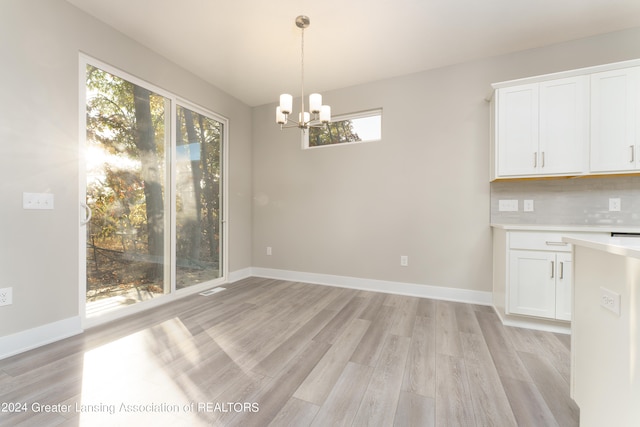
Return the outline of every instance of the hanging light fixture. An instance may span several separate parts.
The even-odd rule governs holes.
[[[290,118],[292,112],[293,102],[293,97],[289,94],[284,94],[280,95],[280,101],[279,105],[276,109],[276,122],[283,128],[297,127],[304,130],[310,127],[321,126],[331,121],[331,108],[327,105],[322,105],[322,95],[318,93],[313,93],[309,95],[309,112],[305,112],[304,83],[304,30],[310,25],[310,21],[307,16],[301,15],[295,19],[296,26],[301,29],[302,34],[301,41],[301,108],[297,121]],[[288,122],[295,123],[286,127]]]

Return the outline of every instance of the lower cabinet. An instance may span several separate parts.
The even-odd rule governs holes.
[[[555,317],[556,319],[569,321],[572,319],[572,307],[573,271],[572,253],[558,253],[556,256],[556,264],[559,268],[556,284],[556,310]]]
[[[571,320],[572,266],[571,268],[572,257],[570,252],[560,252],[517,250],[509,250],[509,269],[508,312],[512,314],[519,314],[559,320]]]
[[[584,238],[593,238],[597,236],[610,236],[612,230],[574,227],[564,230],[554,227],[547,229],[533,225],[530,230],[518,225],[516,229],[511,229],[507,226],[495,225],[492,230],[493,240],[493,305],[499,315],[505,320],[518,322],[523,321],[529,325],[538,324],[545,327],[551,325],[563,327],[572,319],[573,293],[573,246],[563,241],[563,237]]]
[[[563,242],[563,237],[592,237],[599,234],[610,234],[604,231],[587,231],[501,230],[498,234],[494,234],[494,297],[496,310],[507,315],[529,316],[549,320],[571,321],[573,281],[572,254],[572,245]]]

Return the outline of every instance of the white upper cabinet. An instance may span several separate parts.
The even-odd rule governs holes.
[[[588,143],[589,117],[588,98],[589,80],[587,76],[575,77],[549,81],[540,83],[539,157],[540,172],[545,175],[578,174],[585,172]]]
[[[539,98],[538,84],[531,84],[500,89],[497,93],[497,136],[498,176],[529,175],[535,173],[537,166],[538,136],[538,120]]]
[[[640,59],[604,65],[494,84],[494,92],[491,125],[492,136],[491,179],[525,178],[630,173],[640,173]]]
[[[640,67],[632,67],[598,73],[591,75],[591,138],[590,171],[596,173],[634,171],[638,169],[640,165],[638,160],[639,148],[640,99]]]
[[[502,88],[497,90],[496,101],[496,141],[497,165],[496,178],[579,174],[585,172],[586,144],[588,136],[588,78],[584,76],[574,77]]]

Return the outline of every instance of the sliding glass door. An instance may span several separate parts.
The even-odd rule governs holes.
[[[176,285],[178,289],[219,278],[221,274],[222,249],[221,192],[221,154],[224,126],[222,122],[179,105],[177,107],[176,128],[175,185],[176,201],[175,206],[176,220]]]
[[[86,320],[147,301],[169,296],[186,288],[206,287],[224,278],[223,175],[223,150],[226,132],[226,119],[180,101],[174,96],[102,64],[98,66],[87,59],[84,65],[84,133],[86,137],[82,147],[85,176],[81,191],[83,209],[81,241],[83,300]]]

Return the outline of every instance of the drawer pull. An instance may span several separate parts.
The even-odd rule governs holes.
[[[551,277],[553,280],[554,276],[555,266],[555,262],[553,261],[551,261]]]
[[[566,246],[569,244],[565,242],[551,241],[545,241],[546,245],[553,246]]]
[[[560,274],[559,279],[564,279],[564,262],[560,262]]]

